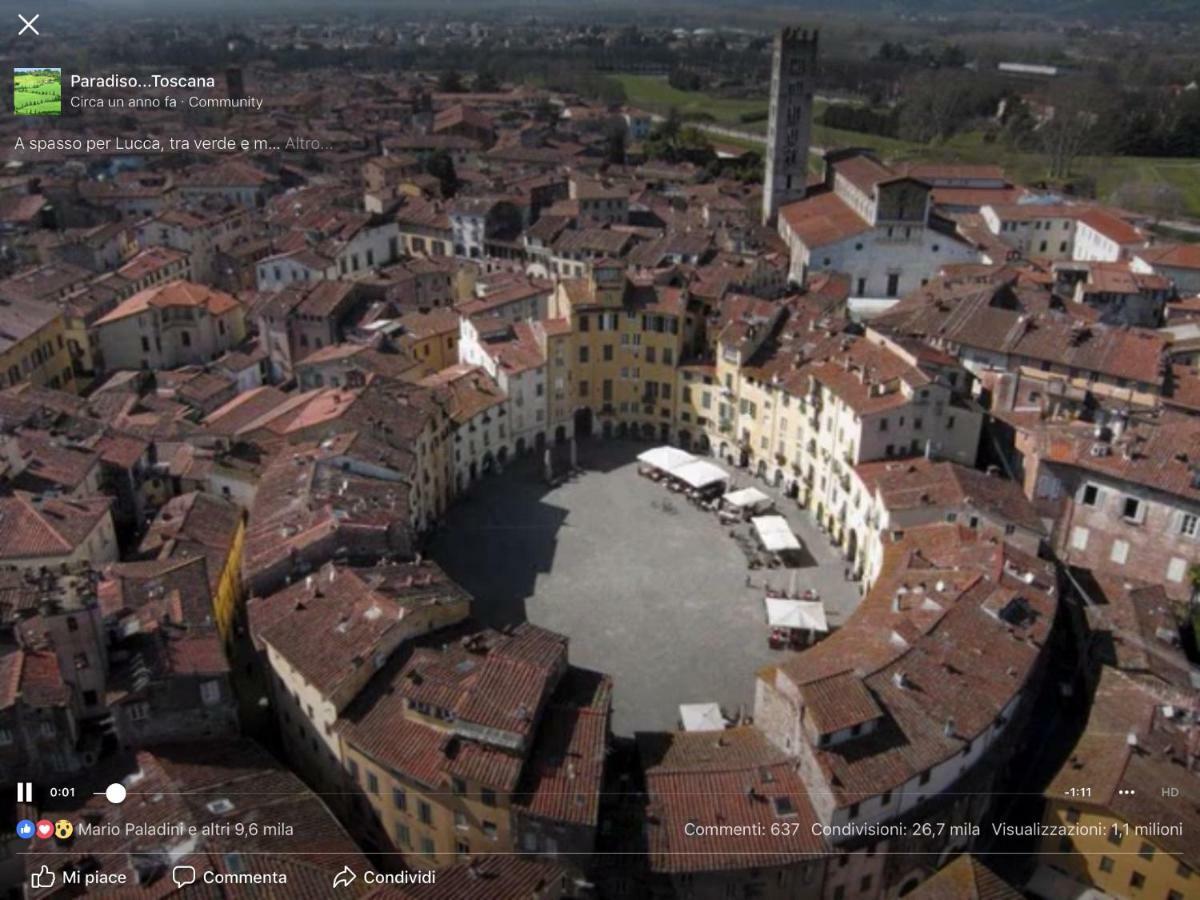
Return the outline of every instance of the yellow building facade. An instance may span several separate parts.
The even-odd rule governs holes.
[[[588,429],[610,435],[633,434],[664,441],[672,438],[676,419],[677,373],[688,331],[686,293],[679,289],[628,283],[623,267],[596,265],[591,278],[560,282],[551,302],[551,317],[569,320],[574,341],[570,364],[574,385],[573,407],[591,421]]]
[[[1200,896],[1200,874],[1162,847],[1154,837],[1138,834],[1138,826],[1146,823],[1133,824],[1105,809],[1075,800],[1048,798],[1043,822],[1051,826],[1069,826],[1075,833],[1073,837],[1050,836],[1043,838],[1040,850],[1046,854],[1051,866],[1079,883],[1093,886],[1113,897],[1126,898],[1151,898],[1155,900],[1183,900]]]
[[[349,742],[343,741],[344,764],[350,777],[361,790],[390,844],[404,855],[405,863],[423,868],[439,868],[463,861],[472,856],[514,852],[517,848],[512,824],[511,795],[470,779],[455,777],[447,784],[425,784],[412,777],[401,774]],[[437,719],[408,710],[405,715],[413,721],[450,736],[451,732]]]
[[[66,328],[63,316],[56,307],[31,301],[0,301],[0,360],[0,387],[13,386],[27,381],[35,385],[74,392],[77,388],[66,338]]]

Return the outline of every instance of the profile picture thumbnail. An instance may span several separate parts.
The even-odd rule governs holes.
[[[22,67],[14,69],[14,110],[17,115],[34,116],[61,116],[61,69],[57,67]]]

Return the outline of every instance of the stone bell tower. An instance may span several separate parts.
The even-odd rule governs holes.
[[[784,26],[775,38],[773,54],[763,192],[763,224],[774,224],[780,206],[803,197],[806,186],[818,52],[818,31]]]

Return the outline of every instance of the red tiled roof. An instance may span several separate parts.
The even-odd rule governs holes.
[[[0,561],[30,557],[55,557],[69,555],[89,536],[103,518],[109,514],[111,500],[106,497],[68,498],[36,498],[29,493],[17,492],[12,497],[0,497],[0,530],[7,536],[0,551]]]
[[[648,796],[647,821],[648,854],[652,871],[666,873],[705,872],[763,868],[803,862],[827,850],[824,840],[812,834],[811,824],[818,820],[808,798],[808,790],[789,757],[769,743],[758,729],[743,727],[723,731],[639,735],[639,745]],[[686,836],[685,826],[767,826],[777,820],[796,832],[772,834],[769,826],[763,834]]]
[[[871,225],[859,215],[835,193],[826,191],[812,195],[802,200],[784,206],[778,211],[788,227],[807,248],[812,249],[837,243],[867,232],[871,229]]]
[[[167,283],[148,287],[119,304],[116,308],[95,323],[100,326],[145,311],[148,307],[167,308],[203,308],[212,316],[222,315],[241,306],[240,302],[229,294],[207,286],[181,280],[176,280]]]

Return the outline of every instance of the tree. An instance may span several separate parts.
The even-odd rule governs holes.
[[[623,119],[615,119],[608,127],[605,144],[605,157],[608,162],[615,165],[622,165],[626,162],[627,140],[627,128]]]
[[[449,153],[444,150],[438,150],[430,155],[426,163],[426,172],[438,178],[443,196],[448,197],[453,196],[457,189],[458,181],[453,160]]]
[[[910,140],[926,143],[937,140],[945,140],[954,134],[966,115],[965,95],[957,78],[947,78],[934,72],[924,72],[907,86],[904,100],[900,108],[898,127],[901,136]]]
[[[547,98],[542,98],[537,103],[532,110],[533,119],[537,122],[544,124],[553,124],[559,119],[561,112],[560,108],[553,103]]]
[[[461,73],[456,69],[449,69],[442,72],[438,81],[438,90],[443,93],[462,93],[466,90],[463,82]]]
[[[500,82],[496,74],[489,69],[485,68],[477,72],[474,81],[473,88],[475,92],[482,93],[493,93],[499,91],[501,88]]]
[[[1096,151],[1101,144],[1101,113],[1104,103],[1095,83],[1085,79],[1065,79],[1053,86],[1048,95],[1049,116],[1036,130],[1046,157],[1048,178],[1061,179],[1069,176],[1073,165],[1080,155]]]

